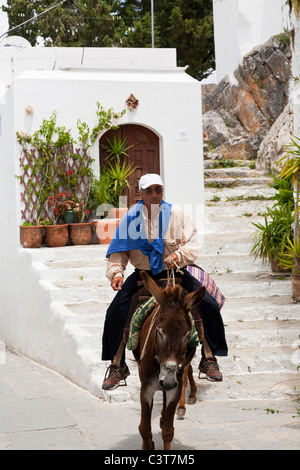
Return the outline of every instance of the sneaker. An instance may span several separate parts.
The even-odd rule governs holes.
[[[111,364],[108,368],[102,385],[102,389],[104,390],[108,390],[108,391],[116,389],[118,386],[123,385],[121,386],[126,386],[126,379],[130,374],[129,370],[126,364],[122,367],[119,367],[113,364]],[[121,381],[124,381],[125,383],[121,385]]]
[[[199,369],[199,380],[200,378],[201,373],[205,374],[207,379],[211,381],[222,381],[223,377],[221,372],[220,371],[216,358],[212,357],[214,358],[206,359],[201,359],[198,369]]]

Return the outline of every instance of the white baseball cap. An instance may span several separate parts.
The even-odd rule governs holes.
[[[139,190],[148,188],[149,186],[154,185],[159,185],[164,186],[161,178],[160,175],[156,174],[146,174],[142,176],[139,181]]]

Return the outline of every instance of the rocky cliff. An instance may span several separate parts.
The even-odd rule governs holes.
[[[245,56],[231,78],[227,76],[218,84],[210,94],[206,94],[203,100],[203,133],[204,141],[210,150],[210,154],[213,154],[219,158],[234,159],[253,159],[257,156],[262,143],[268,136],[274,124],[282,114],[288,104],[289,88],[289,83],[291,76],[291,50],[289,44],[277,36],[273,36],[263,45],[255,47]]]

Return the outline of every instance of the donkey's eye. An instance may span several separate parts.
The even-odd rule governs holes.
[[[162,330],[159,328],[157,328],[156,333],[157,331],[157,335],[160,340],[163,340],[164,339],[164,335]]]

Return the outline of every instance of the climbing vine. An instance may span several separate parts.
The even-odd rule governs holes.
[[[20,175],[18,175],[22,189],[21,194],[21,201],[23,205],[21,212],[21,218],[29,223],[38,224],[47,219],[51,219],[48,200],[62,191],[75,194],[85,210],[88,206],[90,201],[91,184],[93,176],[92,165],[94,161],[90,154],[90,150],[100,133],[105,130],[118,128],[116,122],[126,111],[119,113],[114,112],[112,108],[105,110],[97,101],[96,122],[95,127],[91,131],[86,123],[78,119],[77,124],[78,136],[75,140],[70,129],[57,125],[57,114],[55,110],[48,120],[44,119],[39,129],[31,135],[21,132],[17,132],[17,139],[22,148],[20,160]],[[57,223],[54,219],[51,223]]]

